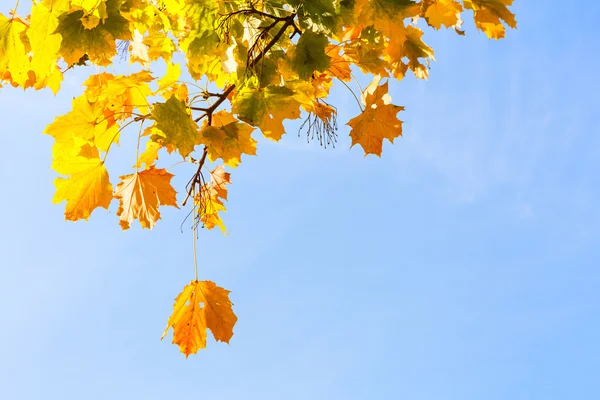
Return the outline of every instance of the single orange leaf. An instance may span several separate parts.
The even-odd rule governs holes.
[[[388,139],[392,144],[395,138],[402,135],[402,122],[397,117],[397,113],[405,109],[403,107],[390,104],[391,97],[388,94],[388,83],[378,86],[380,77],[376,77],[363,94],[365,109],[360,115],[354,118],[347,123],[352,129],[350,133],[352,140],[352,146],[359,144],[364,148],[365,155],[374,154],[381,157],[383,139]]]
[[[117,186],[114,197],[120,199],[120,204],[116,215],[120,216],[120,224],[123,230],[129,229],[131,223],[134,219],[138,219],[143,228],[153,229],[153,227],[160,218],[159,206],[173,206],[178,208],[176,200],[176,192],[171,185],[170,181],[173,176],[164,169],[157,169],[152,165],[148,169],[128,175],[119,177],[123,180]]]
[[[228,297],[230,292],[211,281],[204,281],[192,280],[175,299],[173,312],[169,318],[167,326],[161,338],[164,339],[169,329],[173,327],[173,343],[178,345],[182,353],[187,357],[191,354],[195,354],[198,350],[206,347],[206,330],[210,329],[215,340],[228,343],[233,335],[233,328],[238,319],[232,308],[233,304]]]

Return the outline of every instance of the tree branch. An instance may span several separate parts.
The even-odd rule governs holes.
[[[279,40],[286,31],[288,27],[293,27],[294,31],[293,35],[301,32],[294,21],[296,13],[290,15],[285,17],[278,17],[263,13],[257,10],[241,10],[235,13],[249,12],[256,13],[274,19],[274,21],[270,26],[266,28],[267,32],[280,22],[284,22],[278,31],[256,57],[248,63],[248,67],[253,68]],[[217,99],[209,108],[190,107],[190,109],[205,112],[200,116],[193,121],[197,122],[206,117],[208,126],[212,125],[212,118],[214,113],[217,109],[228,97],[235,89],[237,85],[233,84],[229,86],[220,94],[210,93],[210,97],[216,97]],[[198,169],[186,186],[187,190],[187,194],[181,206],[185,206],[188,200],[192,194],[196,185],[202,186],[201,175],[201,171],[206,159],[208,152],[207,146],[205,145],[201,159],[198,162]]]

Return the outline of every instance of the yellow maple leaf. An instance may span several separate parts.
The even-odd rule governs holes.
[[[140,113],[145,114],[149,112],[148,102],[147,98],[153,94],[148,84],[154,79],[149,71],[141,71],[139,72],[125,76],[113,76],[109,74],[102,73],[97,77],[90,77],[86,82],[88,99],[93,92],[97,102],[104,102],[106,110],[111,111],[107,114],[114,114],[114,119],[119,120],[124,120],[131,117],[134,110],[138,109]]]
[[[172,39],[168,35],[163,32],[150,32],[144,39],[144,43],[148,48],[148,55],[151,60],[156,60],[162,57],[165,61],[169,61],[173,53],[176,49],[176,47]]]
[[[204,228],[211,230],[212,229],[218,226],[224,235],[226,232],[226,228],[219,213],[227,211],[225,206],[222,200],[215,196],[208,196],[204,197],[197,195],[195,199],[196,204],[198,207],[198,212]]]
[[[401,46],[388,46],[387,51],[387,55],[394,68],[393,72],[395,77],[399,80],[403,78],[407,68],[411,69],[417,78],[422,79],[427,79],[428,75],[429,60],[435,60],[433,50],[422,41],[423,32],[419,29],[409,25],[406,29],[406,36],[404,41]],[[425,64],[421,63],[419,59],[424,59]],[[405,58],[408,59],[408,63],[403,62]]]
[[[221,110],[213,115],[212,122],[212,127],[205,124],[200,133],[200,142],[207,146],[209,160],[212,162],[220,157],[226,165],[236,168],[241,161],[242,154],[256,155],[256,141],[250,136],[254,128],[247,124],[238,120],[230,113],[224,110]]]
[[[439,30],[443,24],[448,28],[449,28],[457,24],[460,20],[459,14],[464,10],[462,6],[457,0],[433,0],[428,6],[425,12],[425,17],[429,25]]]
[[[83,84],[86,88],[85,90],[85,94],[88,100],[93,103],[98,102],[100,98],[103,94],[109,81],[115,80],[115,75],[104,72],[97,74],[91,75],[85,80]]]
[[[181,75],[181,69],[180,64],[174,64],[169,62],[167,65],[165,75],[161,78],[157,82],[159,86],[155,94],[160,93],[171,87],[178,82]]]
[[[502,19],[510,28],[516,28],[517,24],[515,16],[507,7],[512,5],[513,0],[464,0],[465,8],[473,10],[476,27],[484,32],[491,39],[499,39],[505,37],[505,28],[502,23]]]
[[[123,230],[129,229],[131,223],[134,219],[138,219],[143,228],[152,229],[156,223],[160,218],[159,206],[173,206],[178,208],[176,200],[176,192],[171,185],[170,181],[173,176],[164,169],[157,169],[152,165],[148,169],[128,175],[119,177],[122,181],[117,186],[114,195],[120,202],[117,214],[120,218],[120,224]]]
[[[10,81],[19,86],[26,87],[26,84],[30,77],[28,72],[31,70],[30,60],[28,56],[28,44],[24,40],[26,37],[25,33],[27,26],[22,20],[15,18],[10,19],[0,13],[0,77],[10,75]]]
[[[217,226],[226,234],[226,228],[219,214],[221,212],[226,212],[226,208],[224,204],[228,195],[226,185],[231,183],[230,174],[224,171],[223,166],[217,166],[210,174],[210,181],[202,186],[199,193],[197,193],[194,199],[195,204],[198,208],[198,213],[204,228],[211,230]]]
[[[364,96],[365,100],[365,110],[358,116],[346,123],[352,128],[349,136],[353,139],[351,147],[357,144],[361,145],[365,152],[365,156],[369,154],[374,154],[381,157],[383,139],[388,139],[392,144],[395,138],[402,135],[402,121],[398,120],[397,113],[405,109],[403,107],[389,104],[390,99],[388,93],[388,82],[379,86],[371,92],[372,88],[368,88],[365,92]],[[377,77],[373,80],[377,82],[382,78]]]
[[[330,58],[330,66],[326,72],[331,76],[344,81],[351,81],[351,71],[350,67],[351,63],[344,56],[339,54],[341,46],[333,44],[330,44],[326,47],[325,52]]]
[[[62,165],[62,173],[69,176],[66,178],[58,178],[54,181],[56,191],[52,201],[57,204],[66,199],[65,219],[75,221],[81,219],[87,220],[94,209],[98,207],[103,207],[107,209],[112,199],[112,186],[110,183],[108,173],[102,161],[96,157],[90,157],[79,156],[68,159],[70,160]]]
[[[89,102],[85,96],[81,96],[72,100],[72,110],[68,113],[62,116],[56,117],[54,121],[46,127],[44,133],[50,135],[55,139],[55,143],[53,147],[53,161],[52,168],[58,172],[64,174],[63,164],[69,165],[70,159],[78,155],[84,145],[89,144],[99,148],[102,151],[106,151],[112,142],[118,142],[118,127],[116,124],[110,125],[104,116],[101,108],[96,105]]]
[[[86,29],[92,29],[97,26],[100,22],[104,23],[104,22],[108,16],[106,4],[106,0],[71,0],[71,6],[73,10],[83,10],[84,15],[81,20]]]
[[[149,140],[146,144],[146,148],[144,152],[140,154],[137,162],[134,168],[141,168],[144,163],[146,169],[150,167],[158,158],[158,151],[163,147],[159,143]]]
[[[228,344],[233,334],[233,328],[238,319],[232,308],[233,304],[229,298],[229,291],[218,286],[213,281],[204,281],[192,280],[175,299],[173,311],[168,320],[167,326],[162,336],[162,341],[171,327],[173,331],[173,343],[178,345],[182,353],[187,357],[191,354],[195,354],[198,350],[206,347],[207,329],[210,329],[212,334],[216,341],[222,341]]]
[[[35,4],[32,8],[31,20],[27,35],[31,46],[32,54],[31,67],[36,76],[36,81],[35,86],[37,90],[48,85],[53,91],[56,94],[60,88],[60,83],[62,80],[62,74],[57,64],[58,53],[62,39],[60,35],[54,33],[58,25],[58,17],[64,9],[57,1],[57,5],[40,3]]]

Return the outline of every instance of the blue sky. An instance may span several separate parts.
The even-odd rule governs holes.
[[[409,79],[390,87],[394,103],[406,106],[404,137],[384,146],[383,158],[364,157],[361,148],[349,149],[348,127],[341,126],[338,147],[324,150],[297,137],[295,124],[279,144],[260,141],[257,157],[245,157],[240,167],[233,171],[226,222],[231,235],[202,231],[199,242],[200,276],[229,289],[239,318],[230,346],[210,340],[206,349],[186,360],[169,340],[159,341],[176,295],[193,277],[191,234],[179,232],[185,212],[167,208],[153,232],[134,227],[121,233],[115,211],[96,210],[88,223],[63,222],[63,207],[52,203],[54,173],[49,169],[52,139],[40,134],[53,117],[70,109],[70,99],[80,93],[81,76],[71,75],[59,96],[4,88],[0,90],[3,148],[0,166],[2,197],[0,308],[0,391],[5,399],[152,399],[179,398],[288,400],[323,399],[499,400],[540,399],[599,399],[600,275],[600,140],[597,29],[600,5],[588,1],[565,7],[563,1],[514,1],[519,28],[502,41],[489,41],[469,24],[466,39],[449,32],[426,32],[425,39],[437,52],[428,82]],[[358,111],[350,96],[339,88],[332,99],[344,123]],[[175,170],[181,188],[187,171]],[[3,13],[13,4],[2,0]],[[128,170],[113,172],[113,181]]]

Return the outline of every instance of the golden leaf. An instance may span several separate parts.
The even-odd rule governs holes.
[[[84,145],[89,144],[99,148],[102,151],[106,151],[111,143],[118,141],[118,126],[115,124],[109,126],[109,122],[104,117],[101,108],[89,102],[85,96],[81,96],[72,100],[72,111],[62,116],[56,117],[52,124],[47,126],[44,132],[55,139],[55,143],[53,147],[53,161],[52,168],[58,172],[64,174],[68,173],[63,171],[62,166],[65,162],[68,164],[70,158],[78,155]]]
[[[225,172],[223,166],[217,166],[210,174],[210,181],[202,186],[199,193],[197,193],[194,199],[195,204],[198,208],[198,213],[203,225],[203,227],[210,230],[218,226],[224,234],[226,232],[226,228],[219,214],[221,212],[226,212],[226,208],[223,202],[227,199],[228,194],[226,185],[231,183],[230,174]]]
[[[352,129],[349,136],[353,139],[351,147],[357,144],[361,145],[365,152],[365,156],[369,154],[374,154],[381,157],[383,139],[388,139],[392,144],[395,138],[402,135],[402,121],[397,119],[397,113],[405,109],[403,107],[389,104],[388,83],[379,86],[371,93],[366,93],[365,99],[366,105],[365,110],[358,116],[354,118],[347,123]]]
[[[207,146],[209,160],[212,162],[220,157],[226,165],[236,168],[241,161],[242,154],[256,155],[256,141],[250,136],[254,128],[247,124],[237,120],[232,114],[226,111],[222,110],[213,115],[213,125],[209,126],[205,125],[200,133],[200,142]]]
[[[33,55],[31,63],[31,67],[36,76],[36,81],[35,86],[37,90],[48,85],[53,91],[56,94],[60,88],[60,83],[62,80],[62,74],[57,64],[58,54],[62,39],[60,35],[54,33],[58,25],[58,16],[61,10],[58,4],[54,7],[49,7],[41,2],[36,4],[32,7],[32,11],[30,27],[27,32]]]
[[[144,163],[146,169],[150,167],[158,158],[158,151],[163,147],[159,143],[149,140],[146,144],[146,148],[144,152],[138,156],[139,158],[134,168],[141,168]]]
[[[334,77],[344,81],[351,81],[351,76],[350,61],[344,58],[344,56],[339,54],[340,47],[339,45],[329,44],[325,50],[326,54],[331,58],[330,65],[329,69],[327,70],[327,74]]]
[[[429,25],[439,30],[443,24],[448,28],[449,28],[457,24],[460,20],[459,16],[463,9],[462,5],[457,0],[434,0],[428,7],[425,13],[425,17]]]
[[[178,82],[181,74],[181,69],[180,64],[167,63],[166,73],[162,78],[157,81],[159,86],[156,93],[160,93],[171,87]]]
[[[210,185],[211,189],[210,194],[225,200],[227,200],[227,189],[225,185],[231,184],[230,173],[225,172],[223,166],[218,166],[210,173],[211,179]]]
[[[98,158],[94,157],[90,158],[78,156],[70,159],[68,164],[63,164],[63,170],[69,178],[57,178],[54,182],[56,188],[56,192],[53,199],[53,203],[59,203],[66,199],[65,219],[75,221],[81,219],[87,220],[94,209],[98,207],[103,207],[107,209],[112,199],[112,185],[110,184],[109,177],[103,162]]]
[[[172,315],[168,319],[167,326],[161,338],[163,340],[169,329],[173,327],[173,343],[178,345],[182,353],[187,357],[206,347],[207,329],[210,329],[215,340],[228,343],[233,335],[233,328],[237,320],[232,308],[233,304],[229,299],[229,291],[218,286],[213,281],[202,281],[194,280],[184,287],[183,291],[176,297]]]
[[[491,39],[499,39],[505,37],[505,28],[502,23],[502,19],[510,28],[516,28],[517,24],[515,16],[507,7],[512,5],[513,0],[464,0],[465,8],[473,10],[476,27],[484,32]]]
[[[97,80],[102,83],[97,94],[97,101],[106,103],[106,108],[114,116],[116,120],[124,120],[131,117],[134,109],[138,109],[143,114],[147,114],[149,110],[148,102],[147,98],[153,93],[148,84],[154,79],[151,75],[149,71],[143,71],[125,76],[110,76],[110,74],[104,79]],[[93,82],[93,77],[87,80]]]
[[[26,42],[24,42],[26,26],[20,19],[9,19],[0,13],[0,78],[7,73],[10,75],[10,81],[20,86],[25,87],[27,82],[30,78],[28,72],[30,69],[30,61],[27,55],[28,51]]]
[[[121,201],[117,213],[120,218],[120,224],[123,230],[129,229],[131,223],[134,219],[138,219],[143,228],[152,229],[156,223],[160,218],[159,206],[173,206],[178,208],[176,200],[176,193],[170,183],[170,181],[173,176],[164,169],[157,169],[152,165],[149,168],[140,172],[120,177],[122,181],[117,186],[113,196]]]

